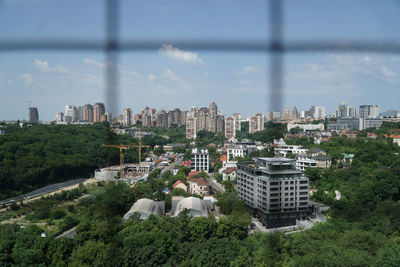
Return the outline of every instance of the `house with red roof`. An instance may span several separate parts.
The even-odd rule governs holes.
[[[210,182],[208,179],[204,178],[191,178],[189,181],[190,193],[200,195],[204,195],[209,194],[210,188]]]
[[[180,188],[184,190],[186,193],[188,188],[187,185],[185,183],[180,180],[176,181],[173,185],[174,190],[176,188]]]
[[[236,180],[237,176],[237,168],[235,167],[229,167],[225,169],[222,174],[223,174],[223,180],[226,181],[232,181]]]

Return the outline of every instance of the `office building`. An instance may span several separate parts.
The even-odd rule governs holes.
[[[191,160],[191,170],[194,171],[203,171],[208,173],[209,171],[209,163],[210,165],[208,149],[202,149],[194,148],[196,149],[192,149]]]
[[[29,110],[29,121],[32,122],[38,122],[39,120],[38,110],[37,107],[30,107]]]
[[[259,221],[264,224],[268,228],[296,225],[296,220],[303,219],[310,214],[309,202],[308,196],[309,182],[308,178],[303,175],[301,171],[295,168],[295,160],[284,158],[256,158],[253,163],[238,163],[237,186],[237,191],[240,198],[245,201],[246,205],[252,209],[254,214],[258,217]]]

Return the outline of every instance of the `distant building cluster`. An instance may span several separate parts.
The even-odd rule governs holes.
[[[182,111],[178,108],[169,111],[163,110],[158,111],[154,108],[147,107],[139,113],[134,115],[133,119],[133,123],[141,122],[143,127],[179,127],[185,124],[186,116],[186,111]]]
[[[106,121],[111,122],[112,117],[110,113],[106,113],[106,109],[104,103],[98,102],[93,105],[89,104],[82,106],[65,105],[65,112],[57,112],[55,115],[55,123],[69,123],[84,122],[88,123],[99,122],[104,122]]]
[[[218,108],[215,102],[212,102],[209,106],[209,108],[205,107],[198,109],[196,107],[192,107],[186,114],[186,139],[196,139],[198,132],[203,130],[216,133],[220,133],[224,132],[225,124],[224,116],[218,113]]]
[[[328,125],[328,131],[342,131],[347,129],[352,130],[364,130],[370,128],[380,128],[382,124],[382,119],[380,118],[379,105],[360,105],[358,114],[357,111],[354,107],[350,106],[346,103],[342,102],[336,109],[336,115],[337,121]]]

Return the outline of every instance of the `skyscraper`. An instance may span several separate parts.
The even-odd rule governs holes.
[[[30,107],[29,110],[29,121],[32,122],[38,122],[39,120],[38,110],[37,107]]]

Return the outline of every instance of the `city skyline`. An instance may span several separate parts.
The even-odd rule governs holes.
[[[126,107],[132,107],[136,110],[144,108],[143,102],[158,109],[189,108],[182,101],[198,106],[213,100],[219,102],[225,114],[240,113],[247,117],[260,112],[264,113],[270,110],[269,87],[269,54],[253,52],[218,52],[187,50],[167,41],[172,38],[221,39],[238,38],[248,40],[268,40],[267,6],[266,1],[254,1],[251,5],[246,1],[239,1],[234,5],[227,1],[192,3],[181,1],[171,1],[166,5],[149,1],[137,3],[123,2],[121,8],[121,39],[154,38],[165,39],[165,43],[153,51],[121,53],[118,67],[120,80],[118,114]],[[296,106],[299,111],[313,105],[325,106],[328,113],[333,113],[337,104],[344,100],[354,106],[378,103],[382,110],[399,109],[397,100],[400,95],[400,57],[392,54],[319,52],[311,53],[285,54],[284,63],[284,99],[281,110],[288,106]],[[7,52],[0,55],[0,120],[29,119],[25,108],[30,100],[38,108],[44,121],[51,120],[60,106],[79,100],[78,106],[104,99],[105,64],[102,52],[28,51],[22,53]],[[343,3],[334,3],[322,1],[312,1],[306,4],[288,0],[286,4],[285,39],[290,40],[325,40],[336,39],[392,41],[398,39],[400,18],[395,11],[399,6],[394,2],[352,1],[343,8]],[[14,21],[12,27],[0,27],[2,37],[18,40],[25,37],[46,38],[89,38],[102,41],[104,7],[93,1],[85,1],[77,12],[69,3],[39,0],[15,1],[4,1],[0,13],[0,25],[7,25]],[[71,7],[74,11],[74,21],[64,15]],[[210,18],[206,23],[202,17],[206,12]],[[355,11],[358,15],[356,22],[353,15]],[[340,14],[340,20],[333,14]],[[88,17],[92,23],[86,23]],[[137,28],[130,25],[142,25]],[[48,23],[49,16],[52,23]]]

